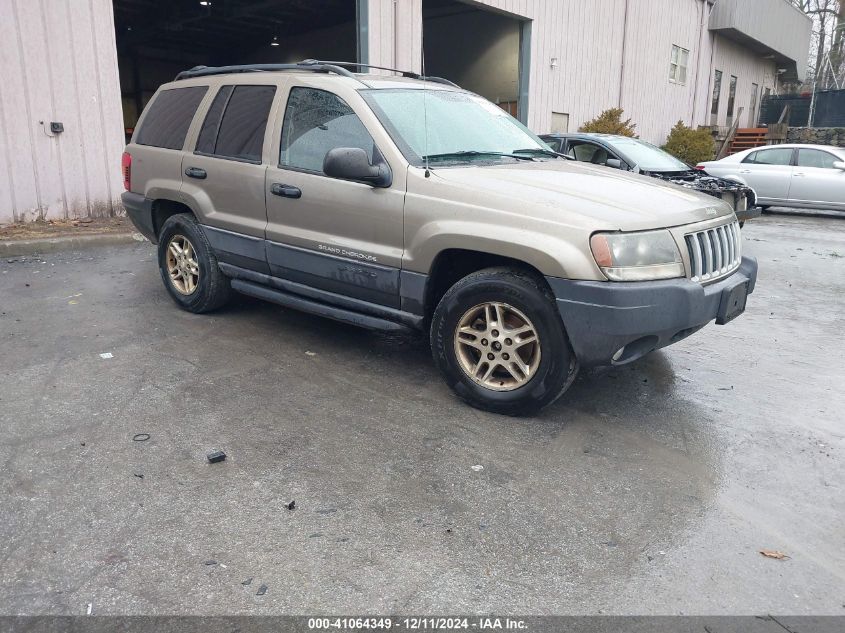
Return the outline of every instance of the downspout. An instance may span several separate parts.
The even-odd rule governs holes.
[[[691,112],[690,123],[692,127],[696,126],[695,119],[698,95],[698,90],[700,82],[700,76],[702,52],[705,27],[705,10],[708,0],[701,0],[701,10],[700,27],[696,66],[696,71],[692,105]],[[714,6],[711,3],[710,10],[707,14],[707,18],[708,22]],[[712,65],[712,46],[711,48],[711,67]],[[705,119],[707,109],[705,104]]]
[[[398,32],[399,30],[399,22],[397,4],[397,0],[393,0],[392,4],[393,28],[393,50],[391,66],[395,68],[399,68],[399,47],[400,45]]]
[[[716,39],[715,34],[710,34],[710,49],[711,47],[709,64],[708,93],[710,96],[710,105],[705,107],[705,120],[707,121],[707,125],[712,127],[710,122],[712,115],[712,102],[713,90],[715,86],[715,76],[714,59],[717,40]],[[718,127],[719,108],[721,107],[721,97],[720,95],[716,116],[716,126]],[[713,7],[711,5],[711,13]]]
[[[356,0],[356,4],[357,56],[357,62],[365,64],[370,62],[369,47],[369,0]]]
[[[619,79],[618,108],[623,108],[622,102],[623,100],[623,90],[625,74],[625,67],[626,51],[628,27],[629,5],[629,0],[625,0],[625,6],[623,22],[623,32],[621,52],[620,74]]]

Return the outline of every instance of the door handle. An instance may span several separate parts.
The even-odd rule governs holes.
[[[271,193],[278,196],[295,199],[299,199],[302,194],[301,190],[297,187],[280,183],[273,183],[270,189]]]
[[[805,173],[801,172],[796,172],[792,174],[794,175],[792,176],[799,177],[805,177]]]
[[[751,173],[751,169],[743,169],[738,171],[740,172],[738,173],[747,174]]]
[[[185,175],[192,178],[200,179],[204,179],[207,177],[207,173],[204,169],[193,167],[189,167],[185,169]]]

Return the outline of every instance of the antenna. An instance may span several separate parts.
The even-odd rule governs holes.
[[[424,158],[425,170],[424,174],[426,179],[430,177],[429,152],[429,148],[428,139],[429,133],[427,117],[427,75],[425,67],[425,48],[424,27],[421,23],[421,65],[423,85],[424,124]]]

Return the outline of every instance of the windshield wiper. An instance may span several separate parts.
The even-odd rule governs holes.
[[[519,149],[513,150],[513,154],[538,154],[553,157],[565,156],[559,153],[552,150],[541,148],[527,148],[525,149]]]
[[[423,156],[423,160],[443,160],[490,156],[493,157],[508,157],[520,160],[534,160],[531,156],[527,156],[513,153],[509,153],[490,151],[468,150],[463,151],[449,152],[446,153],[434,154]]]

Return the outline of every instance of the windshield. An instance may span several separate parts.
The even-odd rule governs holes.
[[[637,139],[629,138],[614,138],[609,143],[642,170],[647,171],[689,171],[689,166],[658,147]]]
[[[381,89],[361,92],[410,162],[417,165],[423,164],[423,157],[428,156],[431,163],[441,162],[495,161],[555,157],[550,148],[524,126],[499,107],[480,97],[468,93],[441,90],[401,89]]]

